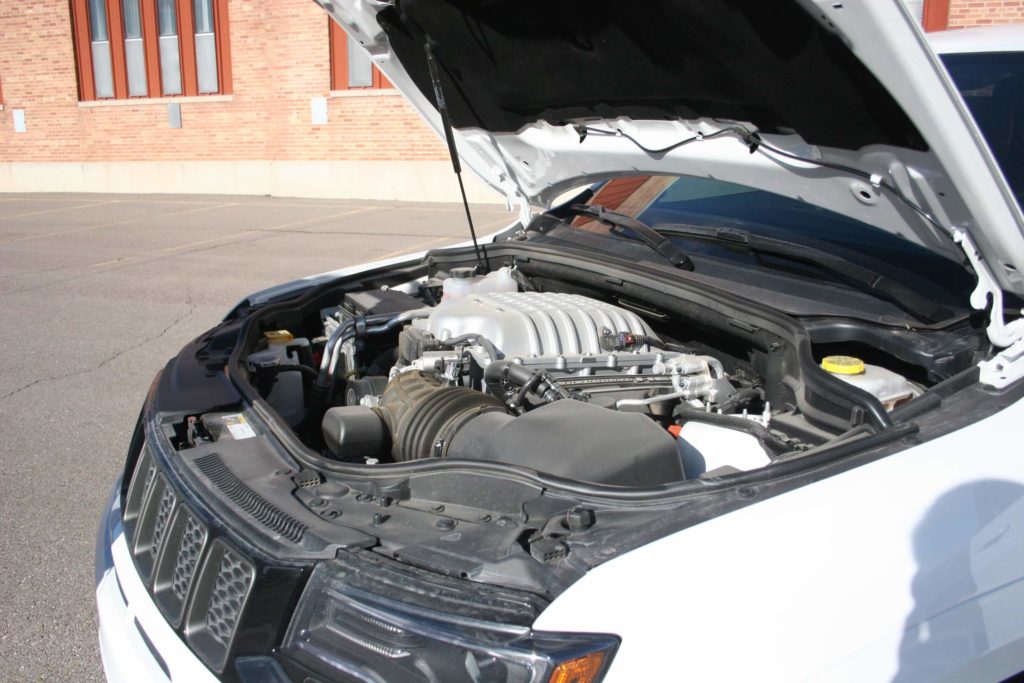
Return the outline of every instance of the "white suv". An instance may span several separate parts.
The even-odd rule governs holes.
[[[152,384],[102,527],[97,552],[97,596],[104,667],[111,681],[495,681],[551,683],[658,680],[1000,680],[1024,671],[1024,473],[1020,441],[1024,416],[1024,223],[1018,203],[1022,132],[1020,31],[996,51],[950,49],[946,61],[981,129],[901,2],[670,0],[617,3],[320,0],[449,145],[457,173],[460,159],[520,209],[520,221],[498,234],[450,248],[307,278],[251,295],[171,361]]]

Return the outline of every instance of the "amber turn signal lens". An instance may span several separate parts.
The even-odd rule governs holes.
[[[601,672],[605,656],[604,651],[596,651],[575,659],[562,662],[556,666],[549,679],[549,683],[593,683]]]

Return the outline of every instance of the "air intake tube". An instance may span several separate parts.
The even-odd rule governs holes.
[[[406,372],[393,379],[383,394],[378,410],[393,435],[392,456],[396,462],[445,456],[451,439],[467,422],[484,413],[493,412],[506,413],[506,407],[496,398],[465,387],[443,387],[431,376],[417,372]]]
[[[390,442],[392,459],[396,462],[446,456],[450,440],[464,425],[477,416],[491,412],[506,413],[506,408],[498,399],[474,390],[462,387],[445,387],[432,377],[421,372],[407,372],[399,375],[389,382],[377,407],[350,406],[330,409],[325,415],[322,425],[325,439],[331,451],[338,457],[377,457],[383,454]]]
[[[383,455],[390,448],[392,459],[396,462],[442,457],[509,463],[565,478],[621,486],[650,486],[684,479],[675,441],[664,428],[644,415],[614,411],[577,400],[554,400],[517,417],[509,413],[508,407],[493,396],[465,387],[446,387],[425,373],[405,372],[390,381],[377,407],[353,406],[328,409],[323,422],[324,439],[335,456],[352,460]],[[522,380],[540,390],[545,380],[539,374],[513,364],[509,373],[496,373],[495,381],[503,377],[515,387]]]

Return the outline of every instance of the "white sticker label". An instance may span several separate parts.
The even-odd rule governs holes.
[[[226,426],[235,440],[241,440],[255,437],[256,434],[242,414],[224,416],[223,421]]]

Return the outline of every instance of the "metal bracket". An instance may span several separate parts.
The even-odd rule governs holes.
[[[999,389],[1006,387],[1024,376],[1024,339],[1001,351],[991,359],[979,363],[981,383]]]
[[[975,272],[978,282],[970,298],[971,307],[977,310],[984,310],[990,306],[989,322],[986,332],[991,343],[1002,350],[990,359],[979,362],[981,383],[997,388],[1003,388],[1024,377],[1024,317],[1009,322],[1005,322],[1003,293],[967,231],[958,228],[952,232],[953,239],[962,249]]]

